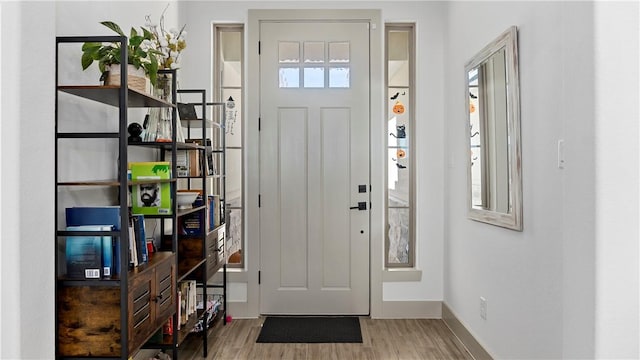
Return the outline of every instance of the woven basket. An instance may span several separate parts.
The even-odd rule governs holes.
[[[127,79],[128,87],[135,90],[146,93],[151,93],[151,87],[149,79],[145,76],[144,68],[137,69],[132,65],[127,65]],[[105,85],[111,85],[120,86],[120,64],[115,64],[108,67],[109,74],[105,80]]]

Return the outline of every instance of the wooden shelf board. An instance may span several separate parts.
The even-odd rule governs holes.
[[[177,214],[178,212],[177,216],[180,217],[206,209],[206,206],[202,205],[204,206],[197,206],[192,208],[186,209],[178,209]]]
[[[98,180],[90,181],[62,181],[57,183],[58,186],[119,186],[121,183],[117,180]],[[176,179],[144,179],[142,180],[129,180],[127,183],[128,186],[139,184],[150,183],[167,183],[176,182]]]
[[[147,147],[151,147],[166,150],[172,150],[173,142],[169,141],[164,142],[130,142],[129,145],[132,146]],[[196,144],[189,143],[177,142],[176,145],[177,150],[193,150],[204,149],[204,147]]]
[[[104,86],[100,85],[66,85],[64,86],[58,86],[58,90],[67,93],[113,106],[119,106],[119,96],[120,86],[108,85]],[[134,89],[128,87],[128,107],[175,107],[173,104]]]
[[[220,128],[221,126],[220,124],[209,119],[204,119],[198,118],[200,119],[180,119],[180,121],[183,127],[190,127],[193,129],[202,128],[202,123],[204,120],[206,128]]]
[[[201,259],[194,264],[189,270],[182,274],[178,274],[178,282],[182,281],[183,280],[188,279],[189,275],[193,273],[198,268],[206,263],[207,259],[205,258],[206,259]]]

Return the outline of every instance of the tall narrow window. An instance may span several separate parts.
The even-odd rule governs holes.
[[[227,102],[226,123],[226,174],[227,174],[225,195],[228,227],[226,235],[227,245],[226,251],[229,255],[229,267],[244,267],[244,248],[243,225],[244,221],[243,196],[243,116],[242,112],[244,96],[243,87],[243,68],[244,60],[243,51],[244,27],[240,24],[214,25],[216,47],[214,67],[214,87],[215,101]]]
[[[415,55],[414,48],[414,24],[386,24],[385,35],[387,103],[387,126],[385,127],[387,143],[387,185],[386,208],[387,230],[385,244],[385,267],[413,267],[415,263],[414,179],[415,175],[414,128],[414,106],[413,87]]]

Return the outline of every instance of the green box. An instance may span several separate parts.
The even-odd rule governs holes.
[[[136,214],[153,215],[167,215],[172,213],[171,184],[167,181],[171,178],[171,167],[169,162],[134,162],[129,164],[133,183],[132,190],[132,213]],[[151,179],[166,180],[166,181],[156,182],[146,181]]]

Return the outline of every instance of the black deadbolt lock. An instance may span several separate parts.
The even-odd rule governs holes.
[[[367,189],[366,191],[366,185],[358,185],[358,192],[361,193],[366,193]]]

